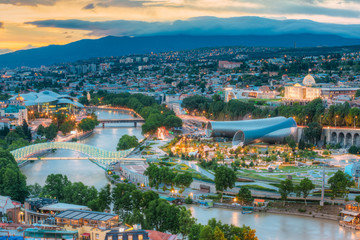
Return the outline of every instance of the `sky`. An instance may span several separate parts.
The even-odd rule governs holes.
[[[184,33],[198,33],[209,34],[213,32],[224,34],[258,32],[270,34],[289,32],[309,31],[314,32],[318,31],[322,32],[331,31],[346,37],[360,37],[360,0],[0,0],[0,54],[21,49],[27,49],[54,44],[64,44],[82,39],[93,39],[109,35],[122,36],[133,36]],[[244,16],[260,17],[267,19],[248,18]],[[310,20],[318,23],[307,21],[292,21],[301,19]]]

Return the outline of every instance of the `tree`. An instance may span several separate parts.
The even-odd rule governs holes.
[[[65,187],[71,184],[66,175],[58,174],[52,174],[48,175],[43,188],[43,192],[42,194],[43,196],[47,196],[55,198],[61,201],[65,198],[65,190],[64,192]]]
[[[355,94],[355,97],[359,97],[360,95],[360,89],[358,89]]]
[[[291,151],[295,151],[296,147],[296,143],[294,139],[292,138],[291,138],[288,143],[289,147],[293,150]]]
[[[215,169],[215,182],[216,190],[221,192],[221,203],[223,199],[223,191],[229,188],[233,188],[235,186],[236,178],[237,180],[235,172],[231,169],[225,166],[221,166]]]
[[[300,139],[298,146],[299,150],[305,150],[305,143],[303,139]]]
[[[192,174],[188,172],[186,172],[182,174],[177,174],[175,178],[175,181],[176,185],[180,187],[184,190],[184,188],[189,187],[193,181]]]
[[[216,240],[228,240],[224,237],[224,233],[217,225],[214,230],[214,235],[213,239]]]
[[[113,209],[115,213],[119,214],[121,219],[125,219],[127,214],[134,209],[132,207],[131,195],[132,191],[136,190],[136,189],[135,185],[131,184],[116,184],[116,186],[112,189]]]
[[[305,128],[304,133],[305,139],[309,142],[315,145],[320,140],[322,131],[322,128],[319,123],[315,122],[310,122],[312,123],[308,124],[307,128]]]
[[[31,141],[32,139],[31,131],[28,126],[27,122],[24,120],[23,119],[22,129],[25,136],[26,136],[26,140]]]
[[[13,155],[9,151],[5,150],[0,150],[0,195],[6,196],[10,196],[11,199],[23,202],[28,195],[29,194],[28,189],[26,185],[26,176],[22,174]]]
[[[154,229],[158,231],[164,232],[168,231],[172,233],[177,233],[179,230],[179,215],[180,211],[179,207],[174,205],[170,205],[165,199],[157,199],[150,202],[148,207],[145,211],[145,220],[146,226],[150,229]]]
[[[200,224],[193,224],[192,226],[189,234],[188,237],[189,240],[198,240],[200,239],[200,235],[201,231],[204,226]]]
[[[45,134],[45,127],[44,126],[40,124],[37,130],[37,134],[41,136],[44,136]]]
[[[1,194],[6,196],[10,196],[12,198],[11,199],[23,202],[28,195],[28,190],[26,186],[26,176],[21,173],[18,169],[14,168],[6,168],[1,170]]]
[[[56,125],[52,123],[51,122],[50,126],[46,127],[45,130],[45,135],[46,139],[51,140],[53,140],[57,135],[58,129]]]
[[[307,204],[306,200],[308,196],[313,189],[315,189],[315,186],[309,178],[305,178],[301,180],[300,183],[295,189],[298,195],[300,195],[302,194],[305,201],[305,205],[307,205]]]
[[[111,195],[111,191],[110,184],[108,184],[102,188],[99,193],[99,198],[98,196],[99,202],[98,211],[104,211],[106,209],[110,209],[110,207],[112,200]]]
[[[151,162],[144,172],[144,175],[148,176],[149,180],[149,185],[150,187],[154,187],[158,188],[160,183],[161,183],[160,174],[160,170],[155,164],[151,164]]]
[[[30,143],[28,142],[29,141],[22,138],[17,139],[19,140],[14,141],[8,146],[8,150],[11,151],[15,150],[16,149],[24,147],[30,145]]]
[[[355,202],[356,200],[358,207],[360,203],[360,195],[358,195],[355,197]]]
[[[293,190],[294,189],[292,181],[288,179],[285,180],[280,182],[279,190],[280,196],[281,194],[281,198],[283,201],[283,205],[285,205],[285,201],[287,200],[288,196]]]
[[[39,197],[42,191],[42,188],[40,184],[36,183],[32,185],[29,185],[28,187],[29,193],[31,197]]]
[[[350,176],[347,174],[339,170],[328,180],[328,184],[330,184],[330,188],[332,197],[332,199],[335,199],[337,197],[342,197],[346,196],[348,192],[348,188],[352,186],[354,183]]]
[[[353,145],[348,149],[348,152],[351,154],[359,154],[360,150],[357,146]]]
[[[183,239],[191,233],[192,226],[196,223],[196,221],[192,216],[191,211],[185,208],[186,207],[181,207],[179,215],[179,232],[182,234],[183,238]]]
[[[251,190],[250,192],[249,188],[245,187],[241,187],[237,195],[236,195],[239,201],[244,202],[242,203],[251,201],[252,197]]]
[[[65,135],[66,135],[75,128],[75,122],[71,121],[66,121],[64,122],[63,123],[59,128],[60,131]]]
[[[200,232],[199,239],[200,240],[214,240],[214,237],[212,228],[208,225],[207,225],[203,227]]]
[[[93,117],[89,117],[82,119],[78,125],[78,129],[85,132],[94,130],[94,129],[99,123],[95,116],[91,116]]]
[[[164,126],[168,129],[170,129],[174,127],[181,127],[182,125],[182,120],[178,117],[174,115],[170,115],[166,117],[163,122],[163,126]]]
[[[117,147],[117,151],[131,149],[129,148],[134,148],[138,146],[139,145],[138,140],[136,136],[130,136],[126,134],[119,139],[119,141]]]

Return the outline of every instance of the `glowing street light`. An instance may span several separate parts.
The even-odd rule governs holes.
[[[355,116],[354,119],[354,129],[356,126],[356,122],[357,116]]]
[[[337,125],[337,120],[339,116],[337,115],[336,114],[335,123],[335,129]]]

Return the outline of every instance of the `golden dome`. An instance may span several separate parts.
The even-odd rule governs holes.
[[[309,74],[306,76],[305,76],[302,83],[306,86],[308,86],[315,85],[316,83],[314,78]]]
[[[24,99],[21,95],[20,97],[20,92],[16,98],[17,101],[22,101],[20,102],[24,101]]]

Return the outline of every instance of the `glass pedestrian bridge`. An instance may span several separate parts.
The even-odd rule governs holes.
[[[31,145],[24,147],[11,151],[11,153],[19,164],[27,160],[33,155],[40,152],[47,150],[54,149],[65,149],[80,152],[90,157],[88,158],[99,164],[107,166],[112,163],[117,162],[121,160],[127,160],[125,159],[133,150],[133,148],[128,150],[120,151],[110,151],[93,146],[74,142],[49,142],[45,143],[42,143]]]

